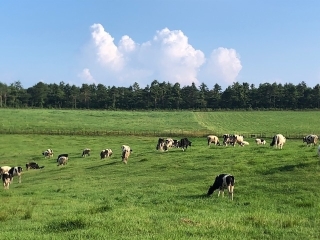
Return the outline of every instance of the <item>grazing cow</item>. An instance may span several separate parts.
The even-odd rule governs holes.
[[[223,145],[227,146],[228,144],[233,145],[234,137],[234,135],[226,134],[224,134],[223,137]]]
[[[9,171],[12,167],[8,166],[2,166],[0,169],[0,175],[5,174],[3,173],[8,173]]]
[[[216,176],[215,180],[212,186],[209,187],[207,194],[207,196],[210,196],[215,190],[219,189],[218,196],[219,198],[220,192],[222,192],[222,196],[224,196],[224,190],[227,189],[228,189],[229,196],[232,201],[233,199],[233,193],[235,181],[235,177],[229,174],[221,174],[217,176]]]
[[[233,145],[234,147],[237,142],[240,146],[244,146],[243,141],[244,143],[244,139],[242,135],[233,135]]]
[[[16,176],[18,176],[18,182],[21,183],[21,179],[22,171],[23,171],[22,167],[18,166],[16,167],[12,167],[8,172],[11,177],[11,182],[13,181],[13,177]]]
[[[122,151],[122,162],[126,164],[127,164],[127,162],[131,152],[132,152],[132,150],[129,146],[125,145],[122,145],[121,149]]]
[[[85,149],[84,149],[82,153],[82,157],[90,156],[91,149],[87,148]]]
[[[282,134],[278,134],[274,136],[271,143],[270,142],[270,146],[276,146],[276,148],[282,149],[284,144],[285,144],[286,140],[286,139]]]
[[[267,142],[263,139],[258,138],[256,139],[255,140],[256,144],[259,145],[265,145],[266,143]]]
[[[102,150],[100,153],[100,155],[101,159],[108,158],[106,157],[111,157],[113,153],[111,149],[104,149],[106,150]]]
[[[311,134],[306,136],[303,138],[303,143],[306,142],[307,144],[307,146],[311,146],[311,145],[315,146],[317,144],[318,140],[318,136],[316,135]]]
[[[156,150],[167,151],[168,149],[166,142],[164,139],[165,138],[159,138],[158,141],[156,148]]]
[[[173,147],[174,140],[171,138],[167,138],[165,141],[165,143],[168,149],[169,148]]]
[[[181,141],[177,140],[174,139],[173,141],[173,145],[174,147],[179,148],[180,142]]]
[[[60,154],[57,159],[57,163],[59,159],[61,157],[67,157],[68,159],[68,154]]]
[[[3,182],[4,189],[9,189],[9,186],[11,182],[12,178],[10,174],[8,173],[3,173],[1,177]]]
[[[38,167],[40,166],[36,163],[34,162],[30,162],[26,164],[26,168],[27,170],[32,169],[40,169],[44,168],[44,166]]]
[[[68,157],[62,156],[58,159],[58,165],[56,166],[65,165],[66,165],[68,161]]]
[[[214,145],[219,145],[220,147],[219,138],[218,137],[213,135],[211,135],[207,136],[208,147],[209,146],[212,144],[210,143],[214,143]]]
[[[42,156],[43,154],[45,158],[47,157],[51,158],[49,157],[53,157],[53,150],[51,149],[47,149],[46,151],[42,152]]]
[[[189,138],[184,138],[180,140],[179,147],[182,148],[183,152],[184,151],[188,148],[189,145],[191,147],[192,142],[187,139]]]

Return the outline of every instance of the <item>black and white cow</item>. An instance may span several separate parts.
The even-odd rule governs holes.
[[[82,153],[82,157],[90,156],[91,149],[87,148],[85,148]]]
[[[303,138],[303,143],[306,142],[307,146],[311,146],[311,145],[315,146],[317,144],[318,140],[318,136],[316,135],[311,134],[306,136]]]
[[[42,152],[42,155],[44,155],[44,157],[50,157],[48,158],[53,157],[53,150],[51,149],[47,149],[46,151]]]
[[[188,148],[189,145],[191,147],[192,142],[187,139],[189,138],[182,138],[179,143],[179,147],[182,148],[183,152],[184,151]]]
[[[215,180],[212,186],[209,187],[207,194],[209,197],[215,190],[219,189],[218,196],[218,198],[221,192],[222,192],[222,196],[224,196],[224,190],[227,189],[228,189],[229,196],[232,201],[233,199],[233,192],[234,188],[235,180],[234,176],[229,174],[221,174],[217,176],[216,176]]]
[[[43,166],[40,167],[37,163],[33,162],[30,162],[26,164],[26,168],[27,170],[32,169],[41,169],[45,167]]]
[[[285,144],[286,140],[286,139],[282,134],[278,134],[276,135],[272,138],[272,142],[270,144],[271,147],[276,146],[276,148],[282,149],[284,144]]]
[[[173,142],[173,147],[179,148],[180,142],[179,140],[174,139]]]
[[[101,151],[100,154],[101,159],[108,158],[106,157],[111,157],[113,153],[111,149],[105,149]]]
[[[4,189],[9,189],[9,186],[11,182],[12,177],[11,176],[9,173],[3,173],[1,176],[1,178],[3,182]]]
[[[58,162],[60,157],[67,157],[68,159],[68,154],[60,154],[57,159],[57,163]]]
[[[13,181],[13,177],[16,176],[18,176],[18,182],[21,183],[21,179],[22,171],[23,171],[22,167],[18,166],[17,167],[13,167],[7,172],[10,174],[11,178],[11,182]]]
[[[166,142],[164,138],[160,138],[159,137],[158,142],[156,146],[156,150],[167,151],[168,149]]]

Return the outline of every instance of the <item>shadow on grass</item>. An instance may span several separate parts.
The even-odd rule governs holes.
[[[265,175],[273,174],[279,172],[284,172],[293,171],[299,168],[304,168],[309,167],[314,163],[301,163],[297,164],[294,164],[282,166],[274,168],[269,169],[265,171],[260,172]]]
[[[111,165],[120,164],[124,164],[120,161],[118,162],[110,162],[99,165],[97,165],[90,167],[84,168],[89,170],[92,169],[96,169],[100,167]]]

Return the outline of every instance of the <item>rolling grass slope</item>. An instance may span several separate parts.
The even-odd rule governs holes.
[[[180,149],[172,149],[167,152],[157,152],[155,148],[157,137],[111,136],[63,136],[29,135],[1,135],[0,145],[3,150],[0,159],[1,165],[24,165],[29,161],[35,161],[46,167],[41,170],[30,170],[23,173],[21,185],[15,179],[9,190],[1,190],[0,222],[2,235],[15,239],[209,239],[320,239],[319,218],[320,208],[318,187],[320,166],[315,147],[307,147],[299,140],[288,140],[283,150],[272,149],[268,145],[262,146],[254,145],[253,139],[247,139],[251,145],[243,147],[206,146],[206,138],[192,138],[193,146],[183,153]],[[204,195],[218,173],[232,173],[236,178],[236,183],[233,203],[226,198],[217,198],[217,191],[210,199]],[[70,153],[70,158],[67,166],[57,167],[56,158],[46,159],[40,153],[47,148],[53,148],[56,157],[59,153]],[[133,150],[127,165],[121,164],[120,149],[121,144],[129,144]],[[109,159],[100,161],[99,154],[103,148],[111,148],[115,154]],[[92,148],[92,155],[86,158],[81,157],[82,149],[86,147]]]

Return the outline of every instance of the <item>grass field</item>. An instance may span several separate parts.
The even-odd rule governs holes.
[[[186,135],[198,137],[213,133],[220,135],[227,133],[236,133],[248,136],[252,133],[256,134],[260,134],[265,137],[270,137],[277,133],[282,133],[288,138],[292,137],[301,138],[301,136],[312,133],[320,135],[320,131],[317,127],[320,117],[320,111],[251,111],[207,112],[178,111],[176,112],[155,112],[117,111],[65,110],[0,109],[0,130],[31,131],[74,131],[92,132],[97,131],[113,131],[116,133],[134,133],[137,135],[141,134],[145,136],[171,135],[176,136]]]
[[[9,190],[2,190],[1,197],[0,223],[2,235],[15,239],[320,239],[319,219],[320,207],[318,186],[320,174],[320,161],[316,154],[316,147],[307,147],[299,140],[288,139],[283,150],[271,149],[269,145],[257,146],[252,138],[248,138],[250,146],[238,147],[207,146],[205,138],[192,138],[192,147],[183,152],[179,149],[171,149],[167,152],[157,152],[155,148],[158,137],[128,136],[73,136],[6,134],[0,136],[0,144],[2,151],[0,158],[1,165],[20,166],[24,167],[27,161],[35,161],[45,169],[24,171],[21,184],[15,179]],[[51,116],[49,110],[13,112],[17,110],[1,110],[2,117],[4,112],[11,121],[1,119],[0,123],[6,126],[21,127],[27,123],[36,129],[46,126],[71,128],[81,126],[80,122],[95,129],[111,126],[111,122],[127,131],[131,127],[129,123],[148,119],[148,112],[109,112],[74,111],[76,120],[72,120],[72,111],[56,111]],[[216,192],[209,198],[204,195],[218,173],[232,173],[236,179],[234,201],[229,201],[227,197],[218,198]],[[194,123],[208,130],[215,125],[205,113],[178,112],[176,122],[181,117],[185,123],[185,129],[198,130]],[[45,159],[40,153],[48,148],[53,148],[56,156],[60,153],[69,153],[70,157],[67,166],[58,167],[55,159]],[[127,165],[121,164],[120,149],[121,144],[129,144],[133,150]],[[146,125],[149,129],[154,128],[167,120],[168,114],[153,112],[159,118],[152,123],[148,121]],[[99,152],[105,148],[111,148],[115,154],[109,159],[100,161]],[[301,112],[284,112],[291,117],[291,125],[297,125]],[[81,152],[86,146],[92,149],[91,157],[81,158]],[[292,131],[310,132],[313,127],[300,125]],[[249,128],[251,123],[237,124],[241,132]],[[226,132],[232,132],[233,128],[220,124],[216,126]],[[273,118],[277,112],[263,112],[268,119]],[[48,119],[37,125],[29,119]],[[253,131],[258,131],[263,128],[252,122]],[[115,117],[104,121],[98,115]],[[219,112],[217,119],[227,119]],[[174,116],[169,114],[170,121],[175,120]],[[137,125],[136,130],[146,127]],[[232,112],[240,116],[242,112]]]

